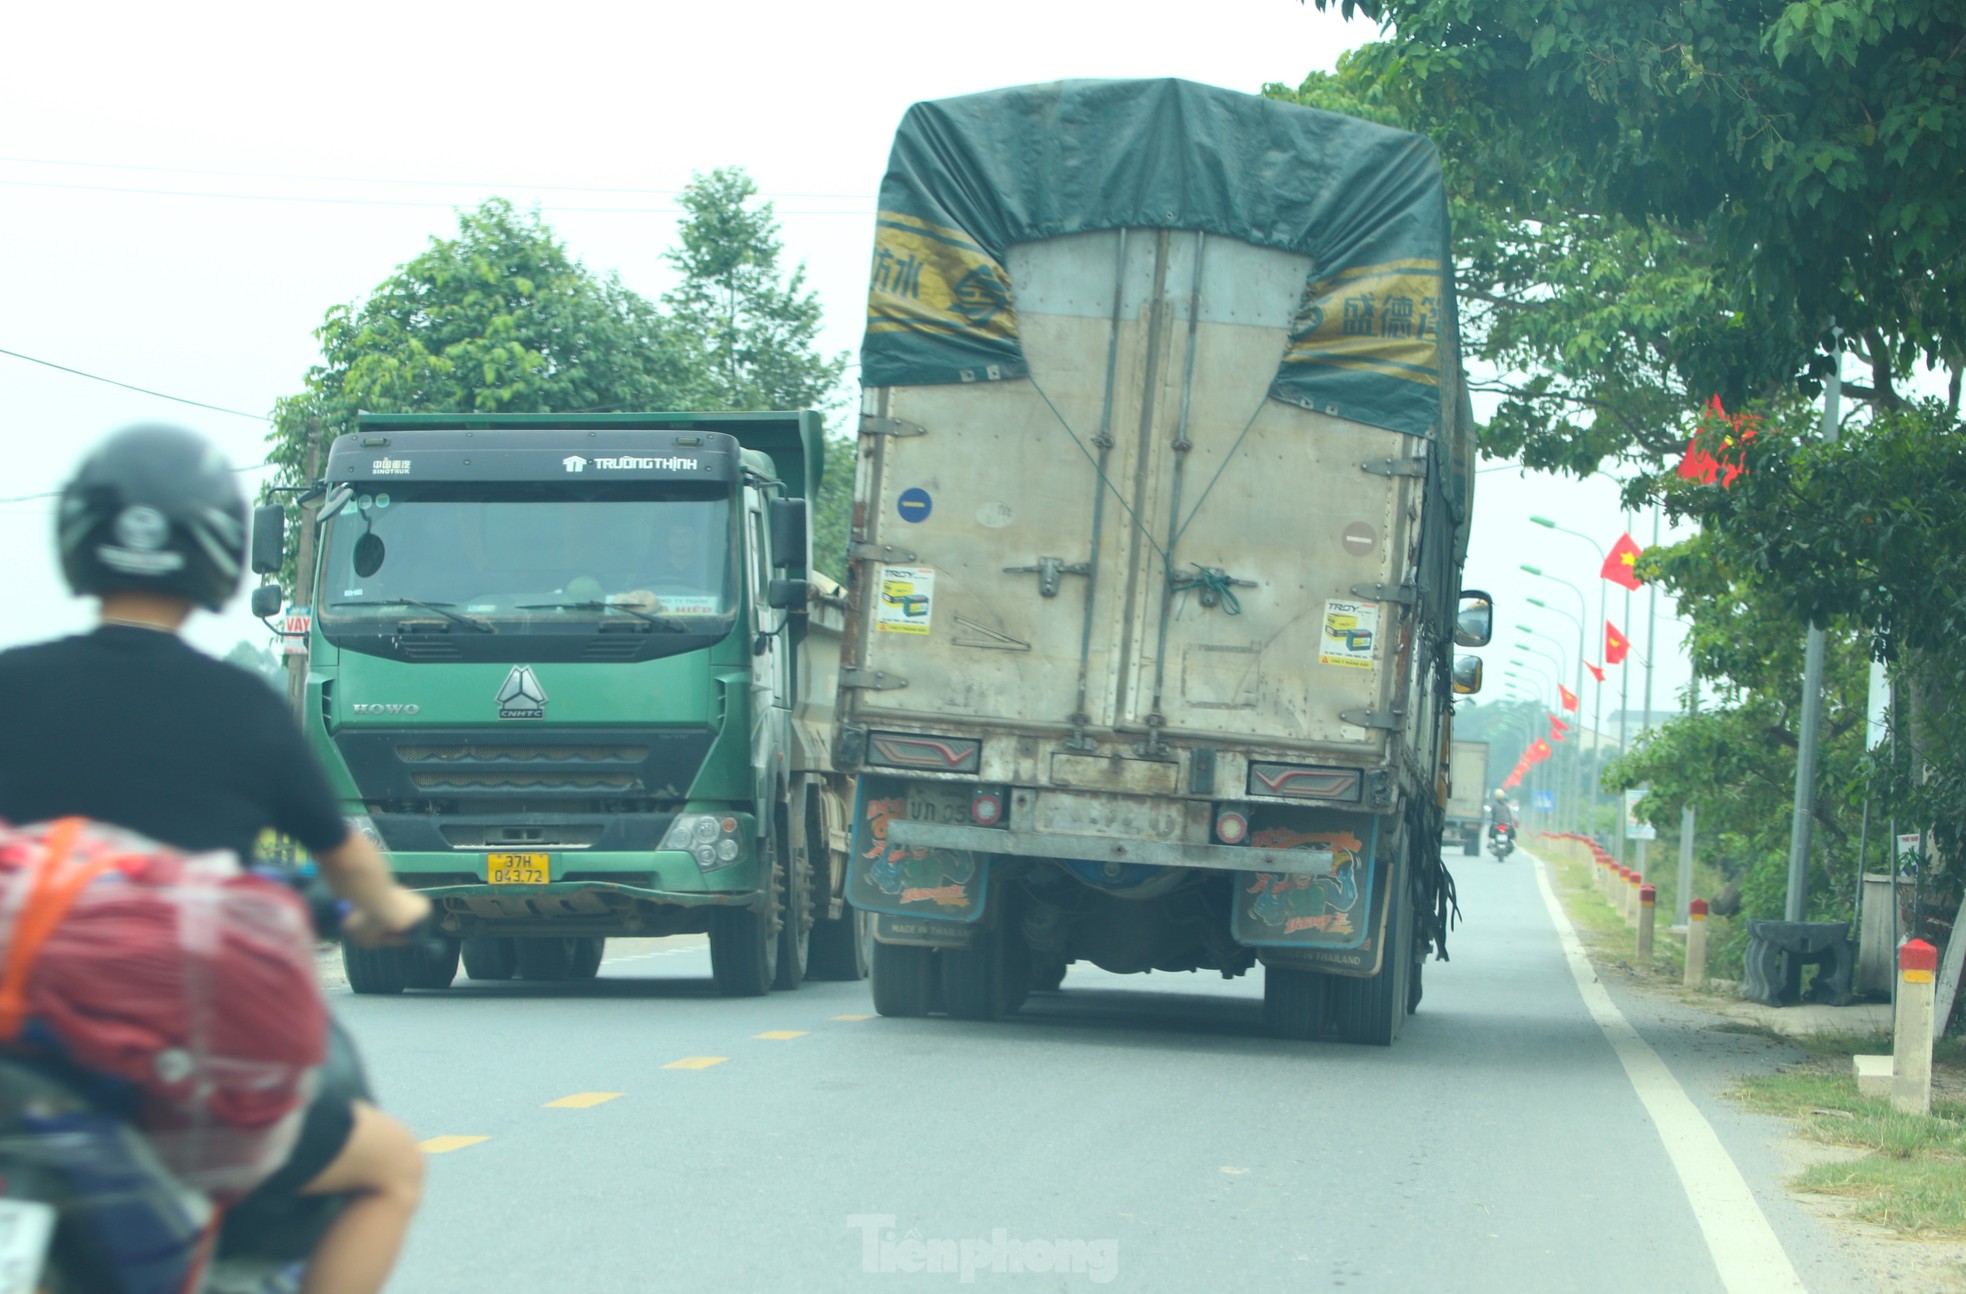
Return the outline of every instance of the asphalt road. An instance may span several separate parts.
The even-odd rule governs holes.
[[[1003,1024],[877,1018],[864,984],[818,984],[757,1000],[716,997],[701,939],[616,943],[596,982],[475,984],[393,998],[332,997],[363,1048],[384,1104],[409,1122],[433,1153],[427,1201],[394,1289],[416,1294],[541,1291],[932,1289],[975,1283],[1011,1289],[1458,1291],[1843,1291],[1870,1287],[1835,1239],[1780,1191],[1779,1126],[1716,1099],[1735,1075],[1785,1058],[1778,1045],[1708,1029],[1692,1014],[1579,985],[1527,856],[1454,860],[1464,917],[1447,963],[1428,963],[1425,1002],[1393,1049],[1279,1043],[1262,1033],[1260,979],[1109,975],[1082,966]]]

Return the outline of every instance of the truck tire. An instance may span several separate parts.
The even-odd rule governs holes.
[[[1061,991],[1068,964],[1062,960],[1054,960],[1046,962],[1034,961],[1029,984],[1031,991],[1051,993]]]
[[[1408,1010],[1409,987],[1413,965],[1412,901],[1404,880],[1405,866],[1400,867],[1393,882],[1385,945],[1378,974],[1371,977],[1334,977],[1332,1010],[1340,1038],[1349,1043],[1389,1047],[1397,1036]]]
[[[461,958],[464,971],[472,980],[499,981],[511,979],[516,972],[517,962],[516,941],[510,938],[486,937],[470,937],[461,941]]]
[[[1324,1036],[1330,1019],[1331,977],[1318,972],[1267,965],[1264,969],[1264,1015],[1266,1027],[1274,1036],[1295,1041],[1318,1041]]]
[[[934,1003],[938,969],[934,950],[929,948],[875,943],[871,957],[871,990],[875,1009],[882,1016],[894,1018],[920,1017],[928,1014]]]
[[[1465,834],[1463,838],[1463,851],[1465,856],[1478,856],[1481,847],[1479,831]]]
[[[342,944],[342,961],[352,992],[362,995],[385,995],[400,994],[410,983],[410,954],[408,949],[394,946],[366,947],[345,940]]]
[[[806,977],[810,950],[812,895],[812,873],[805,850],[792,848],[783,804],[774,811],[773,850],[780,863],[774,869],[779,920],[777,962],[773,987],[782,990],[796,990]]]
[[[568,977],[574,979],[596,979],[604,955],[606,940],[603,936],[588,936],[571,939],[573,947]]]
[[[778,942],[770,927],[771,913],[768,908],[717,907],[712,909],[709,930],[713,979],[720,994],[727,997],[761,996],[768,993],[776,977]]]
[[[458,971],[460,956],[459,941],[445,938],[437,947],[418,947],[410,952],[407,986],[415,989],[441,990],[450,988]]]
[[[943,998],[948,1014],[958,1019],[997,1020],[1021,1004],[1027,984],[1022,965],[1013,957],[1003,926],[977,931],[974,942],[966,949],[943,949],[941,954]]]
[[[530,981],[556,981],[568,978],[573,964],[572,940],[561,937],[515,939],[517,975],[522,979]]]
[[[855,981],[866,978],[870,970],[874,949],[872,916],[847,904],[840,918],[817,921],[812,929],[807,977],[814,980]]]

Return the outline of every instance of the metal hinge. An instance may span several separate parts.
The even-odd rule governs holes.
[[[908,687],[908,681],[900,676],[878,671],[871,671],[860,668],[841,668],[838,677],[838,687],[868,690],[893,690]]]
[[[1411,585],[1396,585],[1379,583],[1353,585],[1350,591],[1355,596],[1375,601],[1388,602],[1410,605],[1417,603],[1418,599],[1417,589]]]
[[[923,436],[927,434],[926,428],[918,424],[895,418],[872,415],[862,415],[860,423],[860,435],[886,435],[898,437],[910,437]]]
[[[1368,461],[1361,464],[1361,470],[1368,473],[1391,477],[1424,477],[1428,470],[1426,460],[1418,458],[1395,458],[1389,459]]]
[[[1349,724],[1362,727],[1391,731],[1398,731],[1403,727],[1405,715],[1403,710],[1396,708],[1389,712],[1381,712],[1374,710],[1343,710],[1339,712],[1340,719]]]
[[[863,541],[853,541],[848,548],[849,561],[880,561],[894,563],[912,563],[918,559],[915,552],[890,545],[876,544]]]
[[[1007,573],[1033,573],[1039,575],[1039,589],[1041,596],[1048,598],[1055,597],[1060,590],[1062,576],[1067,574],[1089,576],[1092,571],[1088,562],[1066,563],[1062,557],[1039,557],[1037,564],[1002,568]]]

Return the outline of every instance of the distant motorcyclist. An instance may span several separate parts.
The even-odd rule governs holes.
[[[1491,826],[1506,826],[1513,829],[1518,825],[1514,810],[1507,797],[1504,788],[1494,788],[1491,805]]]
[[[77,815],[122,827],[188,852],[228,848],[247,861],[263,828],[279,830],[308,848],[336,892],[352,905],[344,933],[362,942],[384,941],[417,925],[429,912],[428,900],[396,884],[381,853],[343,819],[326,779],[279,695],[242,670],[207,657],[184,642],[177,632],[196,607],[217,611],[237,590],[244,564],[246,507],[235,478],[220,452],[194,432],[147,423],[118,431],[85,457],[60,498],[56,539],[64,575],[73,592],[100,599],[99,625],[90,633],[0,652],[0,697],[5,697],[5,724],[0,733],[0,819],[21,825]],[[408,1129],[370,1104],[324,1087],[309,1105],[297,1144],[285,1164],[237,1207],[296,1194],[341,1196],[346,1202],[313,1254],[302,1289],[310,1294],[360,1294],[381,1289],[396,1259],[422,1190],[423,1157]]]

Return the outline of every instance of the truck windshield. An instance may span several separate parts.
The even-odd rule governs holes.
[[[503,633],[570,628],[582,622],[623,619],[708,631],[733,614],[731,507],[728,496],[643,498],[591,493],[583,497],[525,489],[487,498],[485,486],[473,486],[470,498],[433,486],[416,492],[360,488],[340,502],[326,524],[317,607],[324,628],[439,616],[455,625]]]

